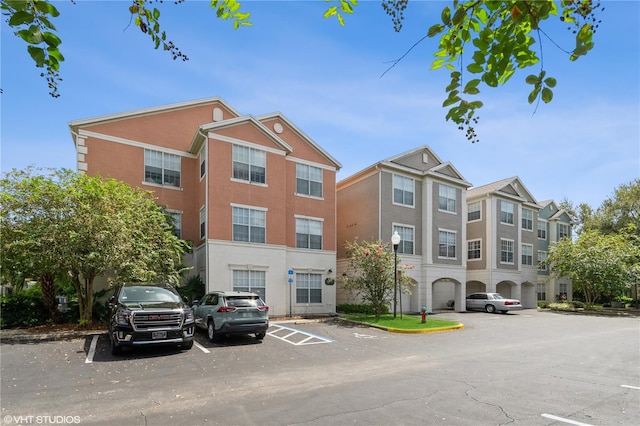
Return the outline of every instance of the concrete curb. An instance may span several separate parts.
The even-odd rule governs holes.
[[[354,325],[365,326],[378,329],[389,332],[407,334],[422,334],[440,332],[452,331],[456,330],[460,330],[464,328],[464,324],[458,322],[456,325],[427,329],[418,330],[390,328],[391,327],[380,326],[373,324],[359,322],[340,317],[335,319],[339,321]]]
[[[24,330],[0,330],[0,343],[5,344],[28,343],[35,343],[62,340],[68,340],[90,336],[106,334],[106,330],[84,330],[64,331],[41,333],[34,333]]]

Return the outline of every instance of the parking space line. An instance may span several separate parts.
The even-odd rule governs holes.
[[[542,417],[546,417],[547,418],[565,423],[581,426],[592,426],[592,425],[585,423],[579,422],[572,420],[564,418],[549,414],[542,414]]]
[[[205,353],[210,353],[210,351],[206,348],[204,347],[196,341],[194,341],[194,345],[199,348],[199,349]]]
[[[267,332],[268,335],[276,338],[291,344],[300,346],[305,345],[325,343],[332,343],[334,340],[307,332],[295,329],[282,325],[272,323],[270,329],[273,328],[275,329]],[[284,330],[291,332],[283,336],[277,335]],[[303,340],[295,341],[293,338],[298,337]]]
[[[636,386],[625,385],[621,385],[621,387],[626,388],[637,390],[640,390],[640,387]]]
[[[95,354],[97,343],[99,336],[100,335],[94,335],[91,342],[90,347],[85,360],[85,364],[91,363],[93,362],[93,358]]]

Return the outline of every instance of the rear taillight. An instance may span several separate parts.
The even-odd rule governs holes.
[[[224,313],[227,312],[232,312],[237,310],[237,308],[235,307],[224,307],[224,306],[220,308],[219,307],[218,312]]]
[[[520,303],[519,301],[505,301],[504,305],[516,305]]]
[[[265,305],[263,306],[259,306],[257,307],[259,311],[265,311],[265,312],[269,310],[269,307]]]

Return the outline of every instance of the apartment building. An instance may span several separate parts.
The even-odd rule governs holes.
[[[565,210],[561,208],[552,200],[540,202],[541,208],[538,215],[537,227],[538,247],[537,258],[538,264],[546,259],[549,246],[553,243],[565,238],[572,238],[572,231],[573,221],[569,213]],[[540,265],[538,269],[537,294],[537,300],[551,302],[562,299],[569,300],[573,299],[571,280],[563,277],[561,278],[556,277],[549,272],[545,265]]]
[[[258,116],[242,115],[220,98],[204,99],[73,121],[69,125],[76,150],[78,172],[118,179],[133,186],[153,191],[158,203],[174,216],[178,235],[193,243],[194,251],[185,257],[185,263],[205,281],[207,290],[250,290],[262,295],[274,315],[335,313],[336,293],[333,283],[336,267],[336,176],[340,163],[279,112]]]
[[[417,312],[424,306],[430,312],[436,309],[446,308],[447,301],[455,299],[457,310],[463,310],[467,275],[466,248],[467,190],[471,185],[451,163],[442,161],[427,145],[376,163],[337,183],[337,195],[338,275],[348,270],[348,262],[344,244],[353,240],[390,242],[392,235],[396,230],[401,237],[398,252],[399,261],[410,266],[406,273],[415,285],[411,295],[402,295],[396,308],[400,311]],[[357,303],[356,297],[339,285],[337,298],[339,303]]]
[[[520,299],[524,308],[535,308],[537,299],[538,268],[537,263],[538,238],[537,229],[539,211],[541,207],[519,178],[513,177],[467,190],[467,239],[466,243],[467,257],[467,292],[497,292],[506,297]]]

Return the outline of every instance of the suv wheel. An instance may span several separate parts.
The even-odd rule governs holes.
[[[193,347],[194,341],[192,340],[188,342],[180,345],[182,349],[189,350]]]
[[[115,343],[114,338],[114,337],[110,335],[109,339],[110,341],[110,348],[111,354],[115,356],[123,354],[122,353],[122,348]]]
[[[266,332],[258,332],[260,333],[256,333],[255,336],[257,340],[261,340],[266,336]]]
[[[207,325],[207,335],[208,339],[212,342],[214,342],[217,340],[217,336],[215,330],[215,326],[213,320],[210,320]]]

